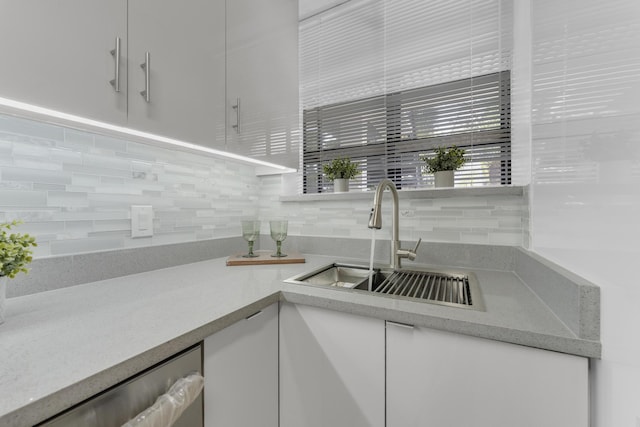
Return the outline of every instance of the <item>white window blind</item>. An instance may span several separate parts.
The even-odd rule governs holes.
[[[422,157],[438,146],[455,144],[466,149],[468,162],[456,176],[458,185],[510,184],[510,118],[511,10],[510,1],[490,0],[479,1],[471,0],[424,1],[418,0],[353,0],[300,22],[301,103],[303,108],[303,193],[325,192],[333,185],[322,176],[322,165],[337,157],[349,157],[359,163],[363,174],[351,183],[353,188],[369,189],[388,176],[402,189],[432,186],[433,176],[424,172]]]

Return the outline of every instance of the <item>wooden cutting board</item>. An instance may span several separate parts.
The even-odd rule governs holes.
[[[252,258],[245,258],[241,256],[244,254],[238,254],[232,255],[227,258],[226,265],[229,266],[254,265],[281,264],[306,263],[304,256],[299,253],[291,251],[282,251],[288,256],[280,258],[270,256],[276,252],[273,250],[262,250],[260,251],[254,251],[254,254],[258,255],[258,257]]]

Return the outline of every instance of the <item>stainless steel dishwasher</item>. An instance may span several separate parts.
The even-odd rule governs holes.
[[[172,385],[177,385],[178,381],[196,372],[202,373],[202,350],[200,344],[157,365],[53,418],[39,425],[49,427],[119,427],[154,405],[159,397],[165,395]],[[176,427],[203,427],[203,402],[202,393],[198,390],[197,397],[184,410],[175,423],[169,425]],[[140,424],[144,425],[163,425],[161,424]]]

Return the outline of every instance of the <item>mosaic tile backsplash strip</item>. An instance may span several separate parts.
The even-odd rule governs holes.
[[[419,237],[425,241],[459,243],[522,246],[526,233],[523,227],[527,222],[522,218],[528,213],[526,198],[521,195],[493,195],[478,197],[424,198],[400,198],[400,239],[407,241],[416,241]],[[373,199],[373,192],[370,199],[354,198],[346,198],[342,200],[280,201],[281,187],[280,176],[261,178],[260,197],[260,218],[286,217],[289,221],[289,235],[339,237],[370,239],[373,233],[367,226]],[[376,232],[376,239],[390,239],[391,227],[391,198],[385,195],[383,202],[383,228]]]
[[[34,255],[40,257],[179,243],[239,235],[239,218],[257,215],[259,181],[252,166],[191,153],[171,150],[8,116],[0,116],[0,222],[21,218],[25,222],[18,231],[35,234],[39,245]],[[154,237],[131,239],[130,209],[131,205],[152,205],[154,210]]]

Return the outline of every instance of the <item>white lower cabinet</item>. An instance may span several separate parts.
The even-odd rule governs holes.
[[[240,321],[205,339],[204,344],[204,365],[205,387],[204,391],[205,427],[278,427],[278,304],[273,304],[260,312]]]
[[[314,307],[282,303],[280,310],[280,427],[332,427],[384,426],[384,409],[385,405],[384,386],[384,321]]]
[[[386,364],[387,410],[387,427],[433,426],[444,427],[472,426],[477,427],[588,427],[588,359],[575,356],[423,328],[411,327],[387,322]]]
[[[327,427],[419,427],[426,426],[449,427],[587,427],[589,423],[588,359],[576,356],[419,327],[414,327],[326,309],[283,302],[271,306],[207,338],[204,343],[205,407],[205,427]]]

